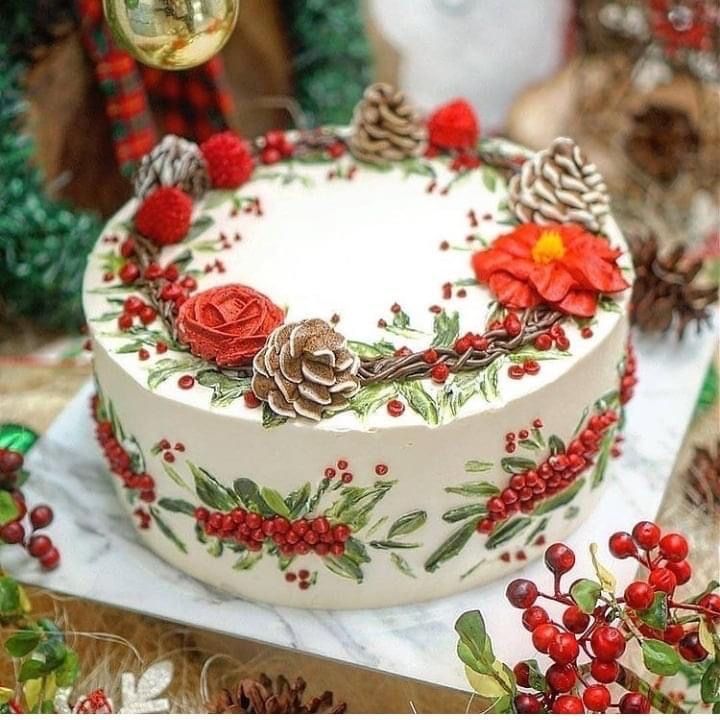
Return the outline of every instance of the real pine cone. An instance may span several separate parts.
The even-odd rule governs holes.
[[[646,332],[666,332],[675,324],[678,336],[681,340],[688,325],[695,321],[699,331],[701,324],[708,321],[710,315],[709,306],[718,300],[718,285],[698,285],[697,278],[702,268],[702,260],[689,260],[684,245],[678,245],[663,257],[659,255],[657,238],[651,236],[644,239],[634,239],[630,244],[636,275],[631,297],[630,310],[631,323]]]
[[[385,83],[375,83],[365,90],[363,97],[356,107],[353,122],[353,131],[349,143],[350,150],[357,159],[370,163],[377,163],[400,160],[418,155],[423,151],[426,133],[417,112],[406,100],[404,93]]]
[[[694,449],[694,455],[686,474],[687,483],[685,489],[685,496],[692,505],[705,508],[710,512],[711,518],[720,513],[720,438],[713,451],[712,445],[705,447],[701,446]]]
[[[698,151],[700,142],[699,134],[693,126],[687,113],[679,109],[667,106],[650,105],[634,116],[632,128],[625,144],[627,155],[634,164],[653,178],[662,183],[668,183],[674,180],[681,171],[686,168]]]
[[[279,675],[274,684],[268,676],[262,674],[258,681],[248,678],[242,680],[234,693],[226,689],[220,692],[210,709],[213,713],[230,714],[343,714],[347,708],[345,703],[334,704],[332,691],[325,691],[320,697],[313,698],[309,703],[305,703],[303,697],[306,686],[305,681],[300,677],[291,685],[284,676]]]
[[[206,163],[201,151],[197,144],[175,135],[166,135],[150,152],[143,157],[134,175],[134,189],[136,197],[143,199],[156,188],[162,186],[177,187],[196,199],[202,197],[210,185]]]
[[[271,333],[264,347],[253,359],[252,389],[257,398],[266,401],[273,412],[284,417],[301,416],[318,422],[325,413],[338,411],[347,407],[348,399],[360,388],[357,374],[360,362],[358,356],[348,349],[346,339],[320,318],[282,325]]]
[[[592,232],[599,232],[604,217],[609,213],[609,196],[605,182],[594,164],[589,162],[576,143],[568,138],[556,138],[549,147],[537,153],[523,164],[520,172],[511,179],[509,186],[509,206],[521,222],[533,222],[538,224],[573,223],[585,226]]]

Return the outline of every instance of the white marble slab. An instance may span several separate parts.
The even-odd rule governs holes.
[[[31,500],[42,498],[54,506],[57,516],[50,532],[64,554],[61,567],[45,574],[19,554],[9,559],[8,570],[26,582],[171,619],[448,686],[466,688],[462,667],[455,654],[454,620],[466,609],[481,608],[486,616],[499,653],[509,663],[529,655],[529,641],[504,598],[504,588],[511,575],[482,588],[431,603],[372,611],[311,611],[253,604],[225,595],[190,579],[154,556],[141,545],[129,518],[121,511],[93,435],[88,408],[92,388],[87,385],[69,405],[27,459],[33,476],[27,491]],[[591,573],[586,548],[593,539],[601,543],[616,529],[629,529],[640,518],[654,518],[718,338],[709,330],[678,346],[671,340],[637,340],[640,385],[629,409],[624,456],[612,464],[606,489],[592,518],[569,539],[578,554],[577,574]],[[621,581],[630,579],[634,569],[632,563],[609,560]],[[521,573],[545,584],[549,578],[538,561]]]

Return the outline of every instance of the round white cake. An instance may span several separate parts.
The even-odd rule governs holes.
[[[109,460],[120,497],[150,549],[198,579],[247,598],[284,605],[324,608],[359,608],[407,603],[459,592],[519,568],[576,527],[595,505],[633,382],[634,361],[627,354],[627,286],[632,274],[625,243],[608,211],[590,203],[567,224],[554,217],[542,187],[535,207],[531,195],[539,177],[558,184],[561,211],[573,207],[567,196],[595,170],[576,155],[579,181],[565,185],[553,173],[573,172],[560,161],[544,173],[541,160],[502,140],[481,140],[470,152],[424,150],[372,162],[343,130],[261,138],[245,148],[251,160],[242,182],[213,166],[231,157],[234,145],[183,147],[195,160],[193,184],[161,153],[147,162],[137,184],[141,194],[112,218],[92,253],[85,278],[84,305],[92,335],[98,394],[94,407],[99,439]],[[152,203],[164,197],[168,212],[153,213]],[[194,189],[189,229],[182,217]]]

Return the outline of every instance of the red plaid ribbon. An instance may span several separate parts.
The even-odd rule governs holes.
[[[103,17],[101,0],[75,0],[77,12],[81,22],[82,38],[86,51],[93,62],[98,83],[105,97],[106,110],[110,123],[117,161],[123,173],[130,174],[143,155],[150,151],[157,141],[158,134],[172,133],[202,141],[212,134],[227,127],[226,119],[232,111],[232,100],[225,83],[222,62],[218,56],[203,65],[188,71],[163,71],[138,65],[130,55],[117,46]],[[151,108],[157,118],[158,129]]]

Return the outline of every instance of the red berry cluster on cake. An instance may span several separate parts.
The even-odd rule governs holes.
[[[121,495],[151,548],[192,575],[247,596],[284,604],[335,607],[377,606],[424,599],[486,581],[542,552],[544,544],[564,537],[588,512],[603,482],[609,458],[619,453],[623,409],[635,382],[635,362],[627,346],[627,289],[633,277],[624,241],[612,218],[603,178],[574,142],[562,137],[537,155],[499,138],[484,138],[475,111],[463,100],[454,100],[423,119],[401,91],[379,83],[367,89],[349,126],[290,132],[274,131],[250,141],[228,130],[200,145],[169,135],[140,163],[135,178],[136,197],[111,220],[90,258],[83,297],[92,334],[98,387],[95,416]],[[306,576],[299,586],[283,581],[301,555]],[[168,437],[184,447],[181,455],[160,449]],[[343,457],[339,473],[327,462]]]

